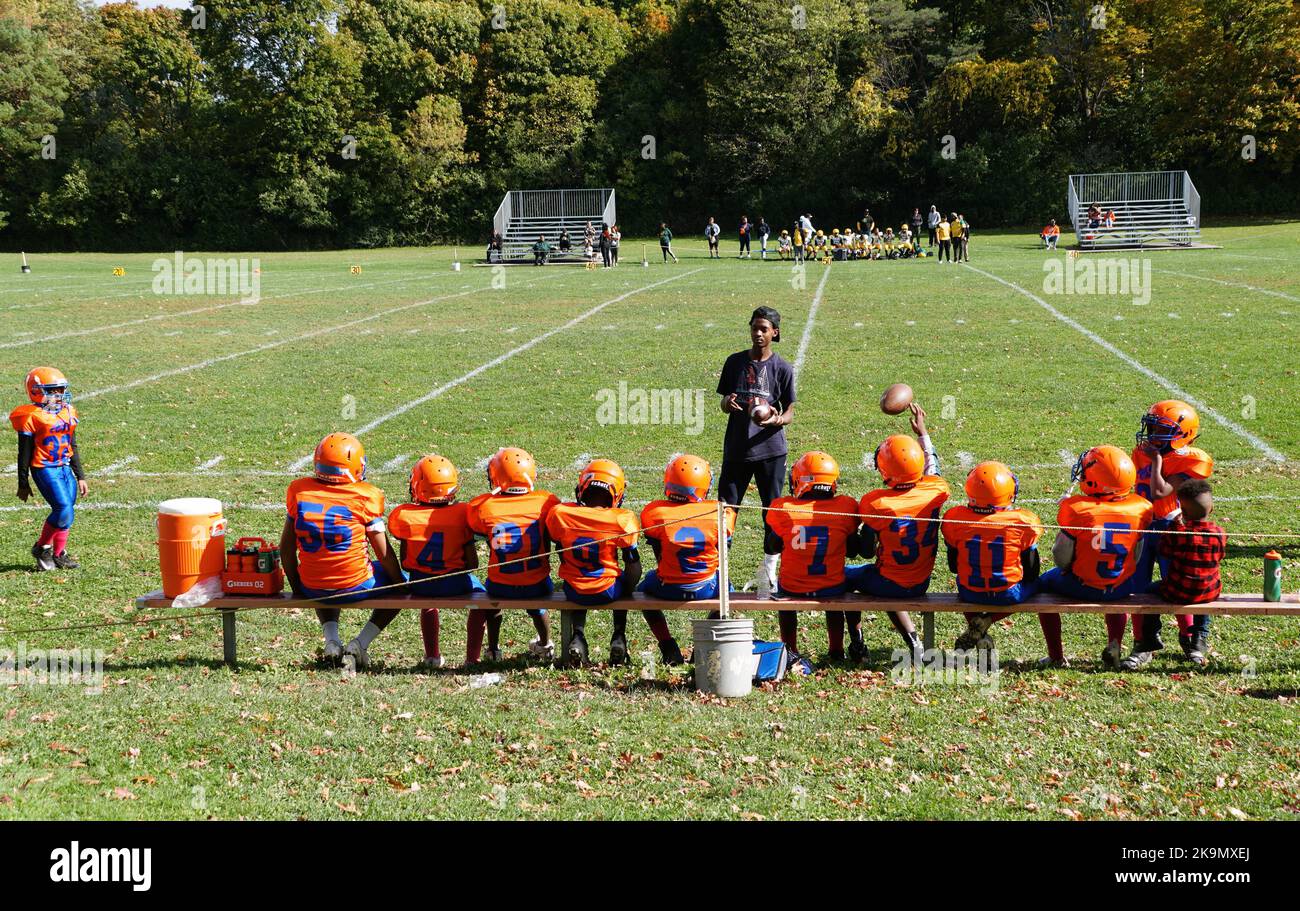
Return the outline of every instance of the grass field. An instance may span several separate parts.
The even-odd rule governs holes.
[[[219,496],[234,534],[278,535],[285,487],[320,437],[331,430],[361,431],[373,475],[393,506],[405,498],[408,466],[433,450],[460,464],[468,494],[484,490],[481,462],[501,444],[534,452],[546,486],[567,497],[584,454],[613,456],[629,470],[629,502],[655,498],[667,455],[687,449],[719,462],[724,419],[713,392],[724,356],[748,346],[746,318],[756,304],[776,305],[784,315],[782,354],[799,364],[799,400],[790,449],[827,449],[843,464],[842,491],[858,496],[879,481],[862,461],[884,435],[905,428],[874,405],[887,383],[907,380],[926,406],[945,472],[958,488],[967,463],[997,457],[1018,470],[1022,500],[1052,522],[1075,452],[1105,441],[1129,447],[1142,410],[1176,390],[1203,403],[1201,445],[1215,456],[1219,522],[1236,533],[1224,569],[1228,591],[1259,591],[1264,550],[1281,544],[1289,592],[1300,586],[1300,544],[1268,533],[1300,533],[1300,223],[1261,223],[1206,230],[1218,250],[1152,252],[1150,303],[1124,295],[1049,295],[1034,236],[977,233],[970,268],[920,261],[809,265],[801,288],[786,263],[706,259],[702,239],[678,242],[679,265],[640,267],[640,243],[626,243],[617,270],[510,268],[498,289],[487,267],[450,271],[451,249],[260,255],[260,303],[230,306],[235,297],[155,296],[149,255],[44,255],[0,275],[0,370],[12,409],[29,368],[50,362],[69,375],[82,422],[78,437],[91,484],[69,543],[83,569],[36,575],[28,552],[45,510],[13,499],[12,453],[0,459],[0,649],[103,648],[106,685],[98,696],[72,686],[9,686],[0,691],[0,818],[1228,818],[1294,818],[1300,811],[1300,620],[1216,619],[1211,666],[1194,672],[1174,646],[1141,674],[1101,671],[1102,619],[1075,615],[1064,622],[1072,670],[1040,673],[1041,633],[1029,617],[995,630],[1004,668],[997,690],[957,685],[895,686],[888,673],[895,638],[883,616],[867,614],[868,668],[818,664],[816,674],[726,705],[694,694],[688,676],[647,664],[655,643],[638,617],[631,620],[633,667],[574,672],[528,666],[522,658],[532,627],[522,615],[507,615],[505,681],[473,690],[466,670],[423,675],[417,623],[404,615],[370,649],[376,667],[350,680],[317,662],[319,631],[310,613],[250,615],[241,622],[241,670],[221,665],[217,619],[29,633],[25,629],[131,619],[131,598],[158,586],[152,510],[167,496]],[[703,432],[676,424],[601,425],[597,397],[618,386],[704,390]],[[747,512],[734,542],[732,577],[749,579],[761,551],[758,513]],[[821,615],[803,615],[800,641],[816,661],[826,646]],[[464,614],[444,614],[444,653],[463,655]],[[606,621],[594,615],[593,654],[604,656]],[[950,644],[960,620],[939,615],[939,642]],[[670,616],[678,639],[689,642],[688,614]],[[345,612],[342,634],[352,636],[365,614]],[[760,634],[775,639],[775,618],[760,615]],[[933,589],[953,590],[941,560]]]

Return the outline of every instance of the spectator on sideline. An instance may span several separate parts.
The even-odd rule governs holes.
[[[756,231],[760,241],[761,259],[765,260],[767,251],[767,243],[771,230],[764,217],[760,216]]]
[[[957,212],[952,212],[948,218],[949,232],[951,243],[952,262],[961,262],[961,251],[964,234],[962,222]]]
[[[704,232],[708,245],[709,258],[720,258],[719,247],[720,226],[716,222],[714,218],[710,216]]]
[[[940,263],[944,261],[946,257],[949,262],[952,262],[951,253],[951,225],[947,218],[940,216],[940,220],[932,233],[934,234],[938,241],[939,251],[938,255]]]
[[[599,238],[599,246],[603,268],[609,268],[612,266],[611,255],[611,243],[610,230],[608,224],[602,222]]]
[[[929,231],[929,246],[934,248],[937,238],[937,230],[942,217],[939,213],[935,205],[931,205],[927,217],[927,223]]]
[[[567,231],[562,229],[561,233],[558,240],[558,251],[562,254],[567,254],[571,252],[572,245],[570,236]]]
[[[544,235],[539,235],[537,241],[532,247],[534,258],[534,266],[540,266],[547,264],[550,251],[550,246],[546,241]]]
[[[802,233],[804,244],[804,255],[807,256],[809,247],[811,246],[814,230],[810,214],[799,216],[799,227]]]
[[[674,263],[678,263],[678,259],[673,252],[671,248],[671,244],[673,236],[671,231],[665,223],[661,223],[661,229],[659,239],[664,262],[666,263],[670,256]]]
[[[859,227],[862,232],[869,234],[874,233],[875,223],[874,218],[871,214],[869,208],[864,208],[862,219]]]
[[[923,223],[923,218],[918,208],[914,208],[910,221],[911,227],[911,234],[918,239],[921,235]]]
[[[739,228],[739,239],[740,249],[738,254],[738,258],[750,258],[750,238],[752,227],[746,216],[742,215],[741,222]]]
[[[597,235],[592,223],[588,220],[584,235],[584,251],[586,258],[590,261],[594,261],[596,250],[596,245]]]
[[[487,250],[487,261],[490,263],[501,263],[503,255],[503,242],[500,233],[494,233],[489,243]]]
[[[1050,219],[1049,224],[1042,229],[1041,235],[1045,249],[1056,250],[1058,239],[1060,234],[1060,230],[1055,219]]]
[[[611,226],[610,235],[611,259],[611,265],[616,266],[618,262],[619,245],[621,240],[621,233],[616,224]]]
[[[969,255],[970,225],[963,215],[958,213],[958,218],[962,229],[960,250],[961,254],[961,261],[969,262]]]

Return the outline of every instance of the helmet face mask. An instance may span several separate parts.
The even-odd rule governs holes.
[[[1154,404],[1141,419],[1141,427],[1136,436],[1138,445],[1150,445],[1162,453],[1190,446],[1199,435],[1200,420],[1196,412],[1188,403],[1175,400],[1167,400]]]

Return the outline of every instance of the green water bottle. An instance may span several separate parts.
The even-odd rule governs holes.
[[[1282,579],[1282,564],[1280,554],[1275,550],[1270,550],[1264,556],[1264,601],[1277,602],[1281,601]]]

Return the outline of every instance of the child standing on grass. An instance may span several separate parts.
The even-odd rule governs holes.
[[[79,564],[66,550],[66,543],[74,518],[74,505],[79,495],[85,496],[87,488],[75,437],[78,417],[70,401],[68,380],[59,370],[48,367],[38,367],[29,372],[25,385],[30,402],[17,408],[10,414],[10,421],[18,436],[17,465],[17,497],[25,503],[31,496],[30,477],[51,509],[31,552],[38,571],[78,568]]]
[[[1220,564],[1225,554],[1226,534],[1219,525],[1209,520],[1213,507],[1212,488],[1206,479],[1192,479],[1182,483],[1176,492],[1182,515],[1170,527],[1171,534],[1160,535],[1160,554],[1167,562],[1163,578],[1154,591],[1165,601],[1178,604],[1198,604],[1216,600],[1221,594]],[[1180,632],[1180,640],[1189,659],[1199,667],[1208,663],[1208,615],[1178,614],[1176,618]]]

